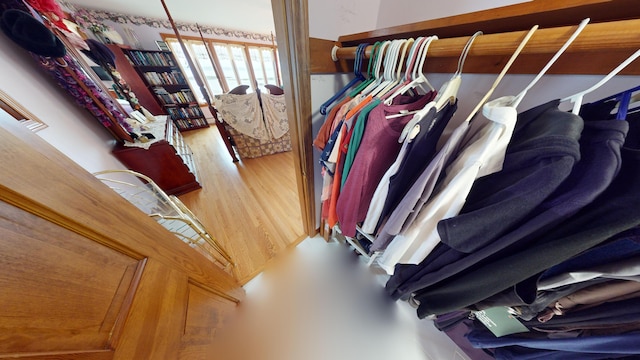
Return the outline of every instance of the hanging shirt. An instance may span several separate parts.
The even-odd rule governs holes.
[[[372,196],[378,183],[397,155],[401,147],[398,139],[405,125],[411,120],[412,116],[410,115],[387,119],[386,115],[399,113],[403,111],[413,111],[421,109],[436,95],[433,91],[407,104],[390,105],[380,104],[372,110],[368,118],[366,130],[363,136],[361,145],[355,157],[350,176],[348,177],[337,204],[337,213],[342,231],[345,236],[354,237],[356,233],[356,224],[364,220]]]
[[[390,178],[388,194],[378,222],[378,225],[387,218],[390,212],[395,208],[423,170],[428,166],[436,153],[436,146],[445,128],[457,109],[457,101],[453,103],[447,103],[432,119],[418,123],[419,134],[411,141],[411,146],[406,156],[402,161],[397,173]]]
[[[320,162],[322,166],[321,171],[323,183],[322,182],[321,201],[321,219],[326,220],[328,217],[330,200],[334,174],[336,166],[337,156],[332,159],[332,154],[336,143],[339,143],[340,139],[341,129],[343,122],[339,121],[335,130],[326,145],[320,157]]]
[[[350,128],[353,123],[353,117],[344,121],[340,129],[340,132],[338,136],[339,141],[334,146],[334,151],[336,155],[335,159],[336,167],[335,165],[334,175],[331,181],[331,187],[329,199],[329,204],[327,221],[330,228],[334,227],[338,221],[337,210],[337,205],[341,190],[341,176],[345,161],[346,149],[346,145]]]
[[[602,326],[612,325],[620,327],[623,324],[627,324],[632,322],[637,323],[640,319],[640,301],[636,298],[629,298],[629,299],[604,303],[587,310],[568,313],[560,317],[555,317],[541,324],[536,318],[528,321],[522,321],[523,325],[532,328],[536,328],[548,330],[557,329],[557,330],[564,329],[568,331],[571,329],[585,329],[590,327],[599,328]]]
[[[634,298],[640,297],[640,283],[636,280],[613,280],[602,283],[595,284],[563,297],[549,304],[548,308],[537,316],[538,321],[542,323],[548,321],[554,317],[564,315],[568,312],[579,311],[587,307],[592,307],[603,303],[619,301]],[[640,263],[636,258],[636,265]]]
[[[358,150],[359,149],[366,125],[368,116],[373,108],[375,108],[381,101],[377,98],[372,100],[369,104],[362,109],[358,115],[355,124],[354,124],[345,159],[345,163],[341,181],[341,185],[343,188]]]
[[[335,118],[332,122],[331,127],[332,134],[329,140],[325,145],[321,157],[323,183],[322,190],[321,219],[328,220],[331,215],[332,220],[330,223],[335,224],[336,220],[335,211],[335,204],[337,197],[332,200],[332,196],[333,184],[336,168],[338,164],[338,154],[344,133],[341,130],[346,121],[345,116],[349,111],[360,103],[364,97],[360,95],[343,103],[335,114]]]
[[[556,281],[550,279],[568,278],[574,273],[604,266],[634,257],[640,256],[640,229],[635,228],[616,235],[605,243],[588,250],[579,255],[552,267],[541,274],[536,281],[537,286],[537,290],[544,290],[558,287],[551,285]],[[563,287],[565,284],[556,284]]]
[[[417,131],[417,136],[407,136],[404,140],[403,146],[395,161],[383,177],[377,187],[369,207],[366,218],[362,225],[362,231],[369,234],[374,234],[381,220],[387,217],[388,213],[394,208],[419,175],[430,163],[436,152],[436,145],[443,131],[457,108],[457,102],[453,104],[447,103],[439,112],[433,107],[436,102],[432,102],[426,106],[432,108],[420,121],[416,123],[413,131]]]
[[[437,182],[442,172],[450,163],[457,153],[466,134],[469,128],[469,122],[464,122],[456,127],[433,159],[412,185],[403,198],[380,229],[371,247],[371,251],[379,251],[385,249],[394,236],[410,226],[422,207],[431,197]]]
[[[555,100],[519,114],[512,138],[507,148],[507,154],[501,171],[481,178],[475,182],[459,215],[439,222],[438,227],[441,241],[457,250],[469,253],[487,245],[519,223],[547,198],[570,174],[574,165],[580,158],[580,147],[578,142],[585,124],[580,117],[558,109],[559,100]],[[606,124],[598,136],[594,131],[590,133],[590,139],[609,139]],[[572,189],[568,188],[562,190],[563,194]],[[613,177],[607,177],[607,185]],[[603,152],[607,155],[608,146]],[[623,145],[621,140],[617,145]],[[584,192],[591,192],[589,188]]]
[[[468,133],[463,149],[447,170],[438,192],[421,210],[416,219],[407,230],[395,237],[387,247],[385,251],[378,259],[379,265],[389,274],[393,274],[395,265],[399,263],[407,263],[416,264],[422,261],[427,256],[440,240],[436,227],[439,220],[457,215],[461,209],[475,179],[501,170],[507,146],[511,138],[517,118],[517,111],[511,104],[513,97],[503,97],[484,104],[482,112],[485,118],[477,118],[472,121],[472,127]]]
[[[416,292],[415,297],[420,303],[417,314],[421,317],[436,313],[441,313],[465,307],[487,298],[519,283],[606,240],[617,233],[640,225],[640,212],[636,211],[637,205],[640,201],[640,174],[637,170],[640,166],[640,149],[626,148],[622,149],[622,168],[609,187],[591,203],[569,219],[532,241],[532,245],[525,249],[497,259],[487,264],[457,275],[446,282],[442,282],[430,288]],[[639,138],[640,132],[630,132],[628,138]],[[631,142],[627,141],[625,147]]]
[[[393,277],[387,282],[387,291],[395,298],[401,298],[414,291],[424,288],[458,273],[486,259],[502,256],[507,249],[517,243],[522,248],[530,241],[565,220],[590,203],[610,185],[621,166],[620,153],[628,128],[627,122],[611,120],[584,122],[584,128],[581,134],[572,131],[582,126],[583,120],[570,113],[559,110],[555,101],[555,106],[542,105],[519,115],[518,125],[512,139],[515,144],[529,144],[533,146],[528,150],[521,146],[509,146],[504,164],[505,170],[479,180],[489,180],[518,167],[514,163],[543,164],[545,171],[526,172],[523,168],[519,175],[526,174],[524,180],[533,184],[540,183],[541,191],[558,181],[548,177],[565,171],[566,161],[574,162],[579,148],[581,158],[558,188],[511,231],[487,243],[482,229],[481,236],[476,236],[475,241],[481,248],[471,246],[463,251],[455,242],[468,237],[453,238],[444,235],[435,254],[429,256],[419,265],[398,265]],[[516,203],[527,204],[529,200],[519,195],[530,191],[526,188],[520,192],[514,190],[506,194],[516,198]],[[519,189],[513,176],[505,176],[506,189]],[[536,124],[535,129],[519,126],[521,118],[526,123]],[[533,135],[536,142],[526,141],[527,137]],[[504,193],[495,189],[489,195]],[[494,179],[495,184],[501,184],[501,179]],[[563,125],[555,129],[555,124]],[[537,190],[539,186],[529,186]],[[579,144],[576,138],[580,134]],[[490,214],[489,219],[496,219]],[[503,200],[510,198],[504,195]],[[532,117],[532,113],[539,114]]]
[[[313,144],[318,150],[323,151],[332,134],[335,127],[334,121],[341,119],[336,117],[338,112],[344,104],[348,103],[352,98],[347,96],[341,101],[337,104],[333,106],[325,118],[325,121],[321,127],[313,142]]]

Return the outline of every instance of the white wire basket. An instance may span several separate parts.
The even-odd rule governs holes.
[[[154,219],[166,229],[178,238],[224,269],[230,271],[234,264],[230,256],[208,231],[195,215],[175,196],[166,194],[152,179],[142,174],[129,170],[106,170],[94,173],[96,177],[147,215]]]

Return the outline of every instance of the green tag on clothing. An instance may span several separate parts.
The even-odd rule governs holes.
[[[474,312],[475,317],[480,321],[497,337],[518,333],[526,332],[530,331],[523,324],[510,313],[506,307],[495,307],[480,311]]]

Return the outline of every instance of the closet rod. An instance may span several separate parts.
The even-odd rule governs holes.
[[[640,46],[640,19],[635,19],[589,24],[567,50],[568,53],[585,52],[597,52],[617,50],[637,50]],[[513,52],[528,31],[516,31],[512,32],[482,35],[477,38],[469,53],[470,56],[480,56],[507,55]],[[541,29],[536,32],[523,50],[521,54],[546,54],[555,53],[575,30],[578,24],[574,26],[569,26]],[[449,57],[457,57],[470,37],[457,37],[437,40],[432,43],[428,52],[428,58]],[[332,52],[332,57],[334,61],[345,59],[354,59],[357,47],[336,47]],[[372,46],[367,46],[365,54],[366,59],[370,57]]]

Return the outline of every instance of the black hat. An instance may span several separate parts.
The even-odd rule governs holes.
[[[59,38],[54,34],[43,24],[28,13],[20,10],[12,9],[8,9],[2,13],[2,17],[0,20],[0,27],[9,38],[17,44],[27,50],[41,56],[52,57],[63,57],[66,53],[66,48]]]
[[[104,44],[96,40],[92,39],[88,39],[84,41],[88,44],[90,51],[82,51],[87,55],[94,61],[99,64],[105,63],[115,67],[115,54]]]

